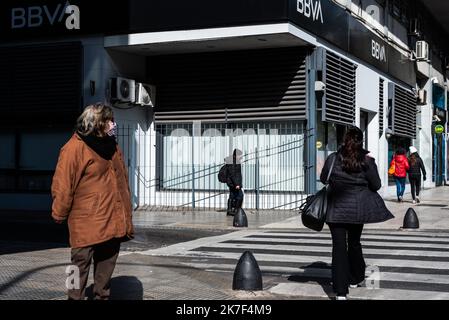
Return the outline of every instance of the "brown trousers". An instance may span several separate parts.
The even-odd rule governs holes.
[[[120,247],[120,239],[111,239],[111,240],[88,247],[80,248],[72,248],[71,253],[71,260],[73,265],[79,267],[80,282],[79,280],[80,288],[78,289],[68,289],[68,298],[75,300],[85,300],[85,292],[90,268],[93,258],[94,268],[94,289],[93,287],[94,298],[98,300],[105,300],[109,299],[110,293],[110,283],[119,253]]]

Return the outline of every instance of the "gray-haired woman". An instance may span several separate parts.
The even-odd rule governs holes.
[[[68,288],[69,299],[84,300],[86,287],[90,266],[93,259],[94,265],[94,294],[96,299],[108,299],[110,295],[110,282],[119,252],[121,242],[133,238],[132,211],[127,174],[122,155],[114,136],[115,125],[112,109],[104,104],[97,104],[86,107],[77,122],[76,131],[68,142],[61,149],[52,184],[52,217],[58,224],[67,219],[69,228],[72,264],[79,269],[79,288]]]

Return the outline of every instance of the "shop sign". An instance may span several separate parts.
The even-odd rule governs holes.
[[[435,132],[436,134],[440,134],[444,133],[444,126],[442,125],[436,125],[435,128]]]

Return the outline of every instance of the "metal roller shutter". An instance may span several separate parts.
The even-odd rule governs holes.
[[[384,128],[384,81],[383,79],[379,79],[379,136],[380,138],[383,134]]]
[[[389,99],[391,99],[392,111],[392,130],[394,135],[416,139],[416,97],[414,93],[410,90],[405,89],[393,83],[389,83]]]
[[[73,124],[81,106],[82,70],[82,46],[80,42],[10,47],[0,48],[0,93],[1,97],[0,102],[1,122],[3,126],[24,124],[29,123],[58,125],[62,123],[68,123]]]
[[[290,119],[306,119],[306,69],[305,65],[306,53],[303,48],[285,48],[277,49],[179,55],[157,57],[150,60],[150,74],[155,75],[153,80],[157,87],[157,95],[155,111],[155,123],[191,122],[195,120],[200,120],[206,122],[225,122]]]
[[[355,122],[355,108],[356,72],[356,65],[345,59],[331,52],[326,51],[325,56],[325,70],[323,74],[326,87],[324,100],[323,117],[323,121],[331,122],[349,125],[353,125]]]

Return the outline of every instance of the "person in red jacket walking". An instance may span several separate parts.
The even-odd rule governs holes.
[[[393,174],[396,185],[398,202],[403,202],[403,196],[405,191],[405,187],[407,172],[410,168],[409,163],[406,156],[406,152],[404,148],[400,147],[397,150],[391,162],[390,167],[394,165],[394,174]]]

